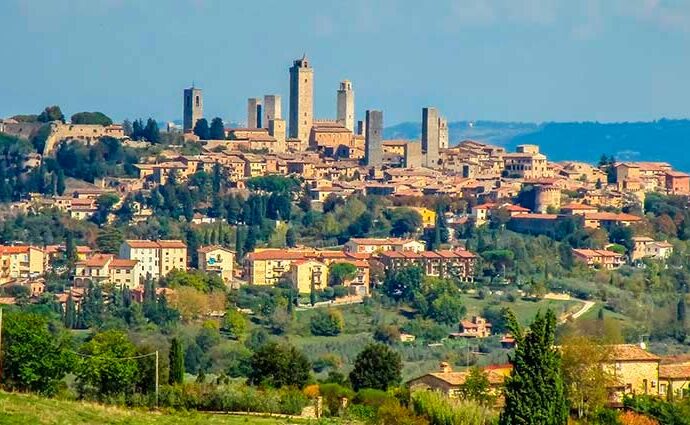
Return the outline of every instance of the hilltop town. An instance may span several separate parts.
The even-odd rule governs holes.
[[[190,382],[230,385],[230,377],[275,388],[275,407],[259,412],[343,416],[349,399],[371,407],[357,390],[373,387],[383,391],[398,384],[407,390],[434,389],[450,399],[467,398],[468,384],[480,374],[487,380],[482,407],[504,406],[504,384],[514,367],[508,360],[524,340],[513,327],[544,319],[537,312],[551,311],[565,359],[576,337],[589,337],[606,355],[597,362],[614,377],[595,382],[605,394],[597,408],[622,407],[628,396],[686,399],[690,382],[687,294],[690,289],[690,176],[665,162],[619,161],[604,151],[599,162],[553,161],[535,144],[518,145],[514,153],[480,140],[449,140],[447,119],[434,107],[421,107],[421,140],[384,140],[384,108],[356,116],[354,83],[346,79],[334,85],[334,117],[314,117],[314,67],[305,54],[289,67],[290,93],[285,106],[279,93],[248,99],[245,126],[233,127],[204,113],[204,90],[195,86],[182,90],[182,126],[170,122],[162,130],[153,118],[115,123],[103,112],[77,112],[68,120],[57,105],[36,114],[0,119],[0,304],[12,314],[41,313],[39,327],[56,322],[69,336],[88,331],[93,336],[64,344],[85,357],[84,369],[71,370],[80,384],[68,388],[80,397],[106,401],[106,396],[143,404],[152,391],[149,366],[132,363],[139,371],[111,386],[96,378],[102,365],[89,364],[88,357],[113,349],[113,359],[159,354],[165,358],[161,380],[172,385],[160,398],[169,406],[205,410],[252,410],[256,403],[222,405],[175,401],[175,384]],[[398,365],[390,381],[375,387],[371,371],[361,371],[361,354],[386,349]],[[288,370],[301,370],[289,378],[261,361],[289,357]],[[17,371],[9,371],[14,389],[36,389]],[[225,387],[202,388],[209,400]],[[36,391],[56,394],[58,383]]]

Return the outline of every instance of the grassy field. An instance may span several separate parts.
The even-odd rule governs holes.
[[[0,424],[17,425],[39,424],[44,425],[181,425],[258,425],[281,424],[306,424],[310,422],[284,419],[192,413],[163,413],[106,406],[90,403],[64,401],[42,398],[33,395],[15,394],[0,392]]]

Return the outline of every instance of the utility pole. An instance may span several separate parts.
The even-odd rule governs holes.
[[[159,352],[160,351],[156,350],[155,355],[155,396],[156,406],[158,409],[159,405]],[[1,314],[0,316],[0,324],[1,322]]]

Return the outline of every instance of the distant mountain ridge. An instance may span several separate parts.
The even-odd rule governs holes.
[[[677,120],[662,119],[651,122],[633,122],[611,123],[587,122],[554,122],[538,124],[532,123],[485,121],[462,121],[449,123],[449,138],[453,146],[461,140],[472,139],[502,146],[512,150],[519,144],[530,143],[540,145],[541,149],[550,159],[555,161],[574,160],[593,163],[598,161],[602,154],[613,155],[618,159],[640,161],[662,161],[671,163],[675,168],[684,171],[690,171],[690,155],[686,154],[690,146],[690,120]],[[384,134],[385,138],[419,139],[421,134],[421,122],[405,122],[385,129]]]

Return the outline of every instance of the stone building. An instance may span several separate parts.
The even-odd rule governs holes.
[[[286,124],[285,120],[281,119],[272,119],[268,121],[268,129],[269,135],[273,137],[276,141],[275,148],[275,152],[279,153],[283,153],[287,150],[286,141]]]
[[[203,117],[203,103],[202,90],[193,86],[193,87],[184,90],[183,126],[183,132],[192,132],[197,121]]]
[[[431,372],[411,380],[405,383],[411,392],[418,391],[427,391],[432,390],[439,391],[451,398],[457,398],[461,396],[460,388],[469,375],[469,371],[455,372],[448,362],[441,362],[439,371]],[[502,390],[505,379],[510,373],[512,369],[511,365],[508,364],[504,365],[497,365],[484,367],[483,370],[486,374],[489,381],[490,392],[495,395],[500,395]]]
[[[345,80],[340,83],[340,87],[337,93],[337,122],[346,128],[351,132],[354,132],[355,128],[355,122],[354,91],[352,88],[352,84],[349,80]]]
[[[234,268],[235,252],[218,245],[208,246],[198,248],[198,262],[199,270],[204,272],[218,275],[222,279],[224,283],[228,284],[232,281]]]
[[[282,116],[281,95],[264,95],[263,106],[263,114],[262,123],[264,128],[269,128],[271,120],[282,120]]]
[[[366,110],[366,124],[365,147],[365,164],[369,166],[379,167],[382,165],[383,155],[383,147],[382,143],[383,129],[383,112],[375,110]]]
[[[313,122],[313,71],[305,54],[301,59],[295,60],[290,70],[290,90],[289,113],[289,138],[299,138],[304,144],[308,140]]]
[[[261,99],[257,98],[249,98],[247,102],[247,128],[252,129],[262,128],[261,122],[262,118],[261,116],[262,112],[262,108]]]
[[[439,149],[447,149],[449,146],[449,131],[447,119],[443,117],[439,117]]]
[[[425,158],[424,165],[430,168],[435,168],[438,166],[439,154],[439,142],[440,137],[439,128],[439,116],[436,108],[425,107],[422,111],[422,127],[421,148]]]
[[[443,278],[449,278],[453,277],[463,281],[470,282],[474,280],[474,269],[478,257],[474,254],[465,250],[458,249],[454,250],[425,251],[419,252],[393,251],[383,252],[380,257],[381,261],[388,270],[394,270],[406,267],[417,267],[421,268],[426,276],[431,276]]]

